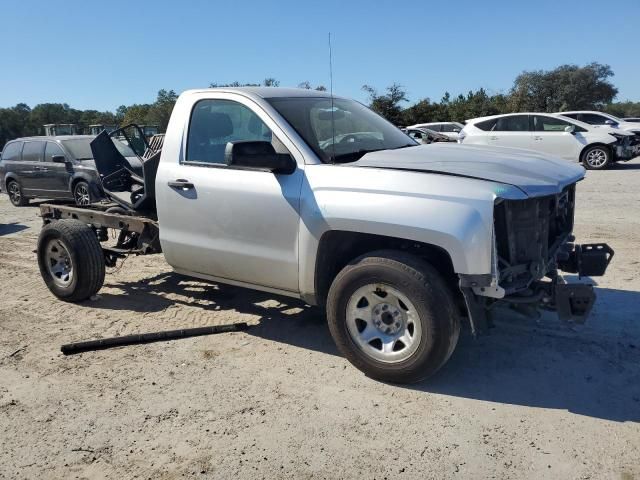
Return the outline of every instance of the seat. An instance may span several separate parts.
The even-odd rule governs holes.
[[[193,112],[189,134],[187,160],[212,163],[223,163],[227,139],[233,132],[233,124],[229,115],[225,113],[219,112],[211,111],[209,106],[202,106]]]

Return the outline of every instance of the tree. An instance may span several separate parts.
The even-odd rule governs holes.
[[[573,109],[598,110],[611,103],[619,90],[608,80],[615,75],[609,66],[594,62],[583,67],[575,65],[562,65],[553,70],[525,71],[516,78],[511,93],[510,105],[512,111],[535,111],[550,112]]]
[[[394,124],[399,125],[402,121],[402,108],[400,104],[407,101],[406,93],[401,85],[394,83],[386,89],[387,94],[379,95],[377,91],[372,87],[368,85],[363,85],[362,89],[369,94],[370,108],[378,113]]]

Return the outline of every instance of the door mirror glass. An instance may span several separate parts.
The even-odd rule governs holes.
[[[615,125],[615,122],[613,120],[609,119],[608,119],[606,120],[605,121],[605,125]]]
[[[453,127],[453,132],[458,133],[462,130],[461,129],[456,127],[454,129]]]
[[[566,132],[572,134],[575,132],[575,126],[571,125],[569,125],[564,128],[565,133]]]
[[[227,142],[224,155],[226,165],[241,168],[270,171],[274,173],[291,174],[295,169],[295,163],[292,157],[288,154],[277,154],[271,142],[261,141],[242,141],[238,142]]]
[[[51,158],[51,162],[56,163],[66,163],[66,157],[63,155],[53,155]]]

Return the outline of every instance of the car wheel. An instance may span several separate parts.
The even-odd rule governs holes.
[[[83,181],[79,181],[74,187],[74,199],[77,206],[88,206],[92,203],[91,198],[89,186],[87,182]]]
[[[451,291],[435,268],[418,258],[402,252],[390,251],[378,251],[358,258],[342,270],[331,285],[327,301],[327,314],[330,331],[339,350],[353,365],[374,379],[397,383],[412,383],[423,379],[435,373],[448,359],[457,344],[460,328],[460,320]]]
[[[611,151],[606,146],[596,145],[586,149],[583,154],[582,159],[583,164],[586,169],[595,170],[602,170],[607,168],[611,162]]]
[[[37,250],[39,267],[42,277],[50,291],[59,299],[70,302],[78,302],[86,299],[97,293],[103,285],[105,274],[105,262],[103,252],[94,230],[78,220],[72,219],[65,219],[52,222],[44,226],[39,237]]]
[[[29,199],[23,196],[21,185],[15,180],[10,180],[7,185],[7,192],[9,196],[10,200],[13,205],[17,207],[24,206],[28,205]]]

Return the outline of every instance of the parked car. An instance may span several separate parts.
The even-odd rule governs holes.
[[[449,137],[445,135],[429,129],[425,128],[404,128],[403,131],[409,136],[415,140],[419,143],[424,144],[428,144],[440,142],[450,142],[454,141]]]
[[[456,122],[433,122],[429,123],[425,123],[413,125],[406,127],[407,129],[420,128],[428,128],[428,129],[436,132],[441,133],[446,136],[453,141],[457,141],[459,133],[464,127],[464,125],[460,123]]]
[[[630,160],[634,156],[631,144],[634,135],[629,132],[610,128],[599,128],[561,115],[542,113],[517,113],[484,117],[467,120],[466,125],[460,134],[459,142],[465,144],[487,145],[535,150],[545,154],[569,160],[581,162],[585,168],[601,170],[610,166],[613,162]]]
[[[461,317],[467,318],[474,333],[485,332],[492,322],[488,312],[500,304],[557,310],[560,319],[584,322],[596,298],[590,282],[565,283],[557,271],[576,272],[583,276],[604,274],[613,251],[605,244],[576,246],[572,234],[577,182],[585,176],[583,167],[532,152],[472,146],[420,145],[377,114],[355,101],[311,90],[271,88],[222,88],[185,91],[178,98],[169,122],[162,149],[144,162],[142,179],[122,167],[123,159],[109,134],[102,132],[91,144],[106,194],[114,195],[126,215],[74,209],[75,219],[69,219],[69,206],[40,205],[44,225],[38,241],[38,260],[42,277],[52,293],[62,300],[76,302],[93,296],[102,286],[106,267],[127,256],[162,252],[167,262],[180,274],[294,297],[325,308],[330,330],[339,350],[357,367],[375,379],[411,383],[434,373],[448,360],[458,341]],[[120,230],[116,244],[106,243],[105,227]],[[112,170],[121,182],[110,184]]]
[[[7,193],[13,205],[18,206],[28,205],[29,199],[36,198],[72,200],[79,206],[86,206],[103,197],[98,176],[93,159],[90,143],[95,137],[88,135],[26,137],[10,141],[5,145],[0,162],[0,191]],[[117,142],[121,153],[129,158],[136,156],[126,145]]]
[[[602,126],[631,132],[635,136],[632,140],[631,144],[634,152],[634,156],[640,155],[640,124],[636,122],[626,120],[607,113],[595,111],[571,111],[567,112],[560,112],[558,114],[571,118],[596,126]]]

